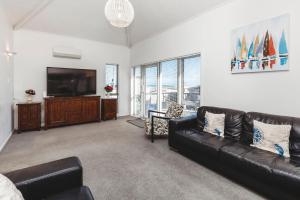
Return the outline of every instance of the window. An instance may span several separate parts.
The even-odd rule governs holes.
[[[177,60],[171,60],[169,61],[161,62],[160,67],[160,110],[164,111],[167,110],[168,104],[171,102],[178,102],[178,64]]]
[[[138,67],[134,67],[132,71],[133,80],[132,84],[133,88],[133,101],[132,108],[133,106],[132,114],[137,117],[141,117],[143,115],[142,112],[142,97],[141,93],[142,79],[142,73],[141,68],[139,65]]]
[[[184,58],[183,61],[183,100],[182,104],[184,105],[184,110],[196,111],[197,109],[200,105],[200,57],[198,56],[196,57]]]
[[[116,64],[106,64],[105,69],[105,85],[106,87],[108,85],[113,86],[113,90],[111,94],[116,95],[118,95],[118,65]]]
[[[185,114],[196,111],[199,106],[200,108],[200,91],[201,87],[200,82],[200,55],[195,55],[191,56],[181,57],[175,59],[167,60],[152,64],[134,67],[132,71],[132,79],[133,83],[132,92],[132,115],[146,117],[148,113],[148,110],[156,110],[165,112],[167,109],[170,102],[176,102],[184,106]]]
[[[157,110],[158,108],[158,69],[157,65],[150,65],[145,68],[145,98],[145,116],[147,116],[148,112],[148,110]]]

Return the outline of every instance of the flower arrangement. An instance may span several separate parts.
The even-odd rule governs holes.
[[[25,93],[27,96],[27,100],[28,102],[32,102],[32,95],[33,97],[36,93],[35,90],[31,89],[29,89],[25,91]]]
[[[106,92],[106,97],[110,97],[110,94],[113,90],[113,86],[109,85],[108,85],[104,87],[104,89]]]
[[[33,97],[36,93],[33,89],[29,89],[24,92],[28,95],[32,95]]]
[[[111,93],[113,90],[113,86],[108,85],[104,87],[104,89],[107,93]]]

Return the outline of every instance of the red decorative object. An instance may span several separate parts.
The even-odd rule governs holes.
[[[112,92],[113,90],[113,86],[108,85],[104,87],[105,91],[108,93]]]

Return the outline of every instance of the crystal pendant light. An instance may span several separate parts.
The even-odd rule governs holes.
[[[112,25],[119,28],[125,28],[129,26],[132,22],[134,18],[134,9],[130,1],[128,0],[108,0],[105,7],[105,15],[108,20],[110,23]]]

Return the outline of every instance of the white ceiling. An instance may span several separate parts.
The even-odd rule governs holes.
[[[0,0],[12,24],[17,29],[28,29],[58,34],[67,35],[99,41],[123,45],[131,45],[150,37],[189,19],[221,4],[228,0],[130,0],[135,8],[135,20],[126,33],[124,29],[113,28],[106,20],[104,13],[104,7],[107,0]]]

